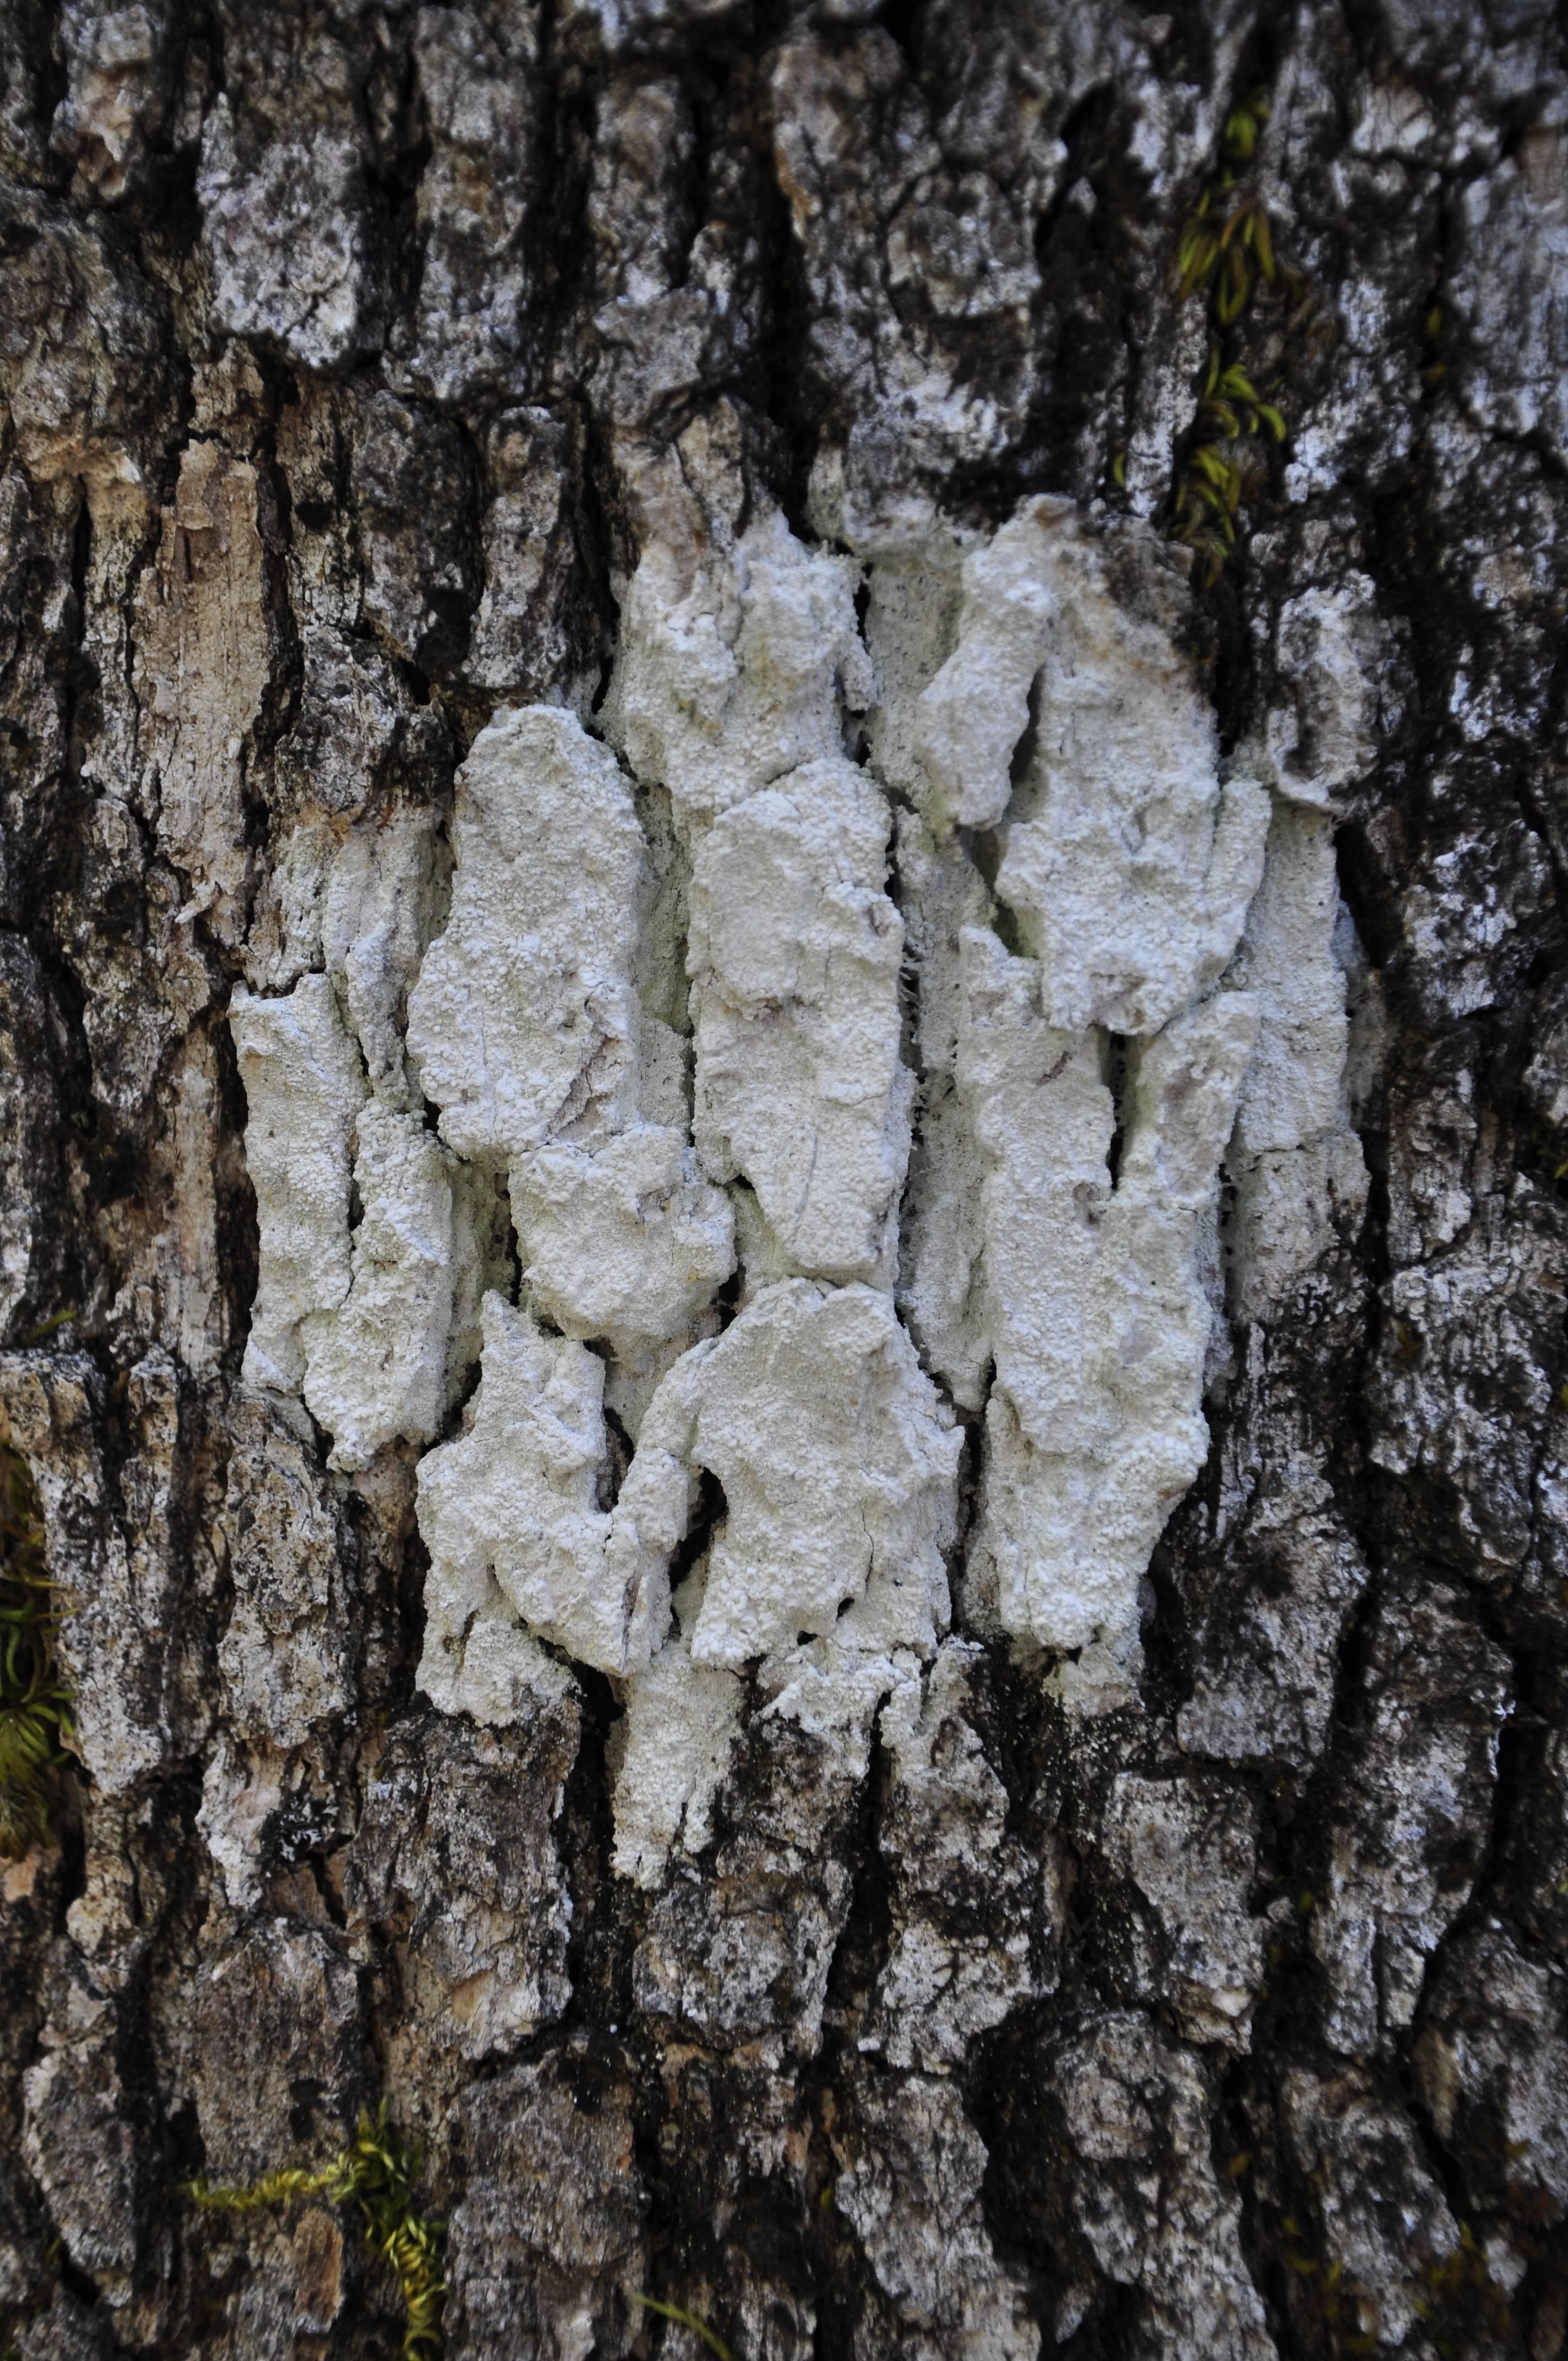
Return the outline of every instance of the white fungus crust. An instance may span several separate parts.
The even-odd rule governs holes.
[[[570,1336],[605,1341],[619,1360],[635,1363],[652,1344],[688,1337],[697,1319],[734,1268],[734,1213],[725,1193],[704,1178],[683,1128],[639,1123],[593,1148],[563,1142],[531,1152],[511,1168],[511,1200],[526,1286],[535,1305]]]
[[[857,766],[839,759],[812,762],[723,814],[698,847],[691,883],[689,968],[696,1025],[696,1138],[707,1170],[718,1181],[746,1178],[783,1252],[795,1269],[844,1279],[869,1278],[884,1260],[908,1159],[912,1077],[901,1063],[898,981],[905,935],[898,911],[884,892],[889,807],[872,782]]]
[[[364,1210],[353,1236],[352,1278],[347,1296],[335,1313],[313,1315],[302,1323],[308,1363],[303,1396],[313,1416],[335,1439],[329,1464],[352,1472],[368,1466],[379,1450],[398,1437],[429,1442],[438,1430],[445,1406],[448,1340],[453,1309],[453,1194],[447,1157],[418,1115],[400,1114],[374,1100],[358,1114],[355,1180]]]
[[[1260,1009],[1257,1043],[1241,1095],[1226,1166],[1235,1191],[1230,1279],[1232,1311],[1245,1323],[1274,1312],[1332,1239],[1336,1223],[1358,1225],[1370,1182],[1347,1103],[1348,1012],[1346,973],[1341,949],[1349,923],[1339,899],[1331,820],[1326,814],[1281,798],[1275,805],[1263,883],[1250,908],[1235,971]]]
[[[877,1644],[932,1647],[948,1611],[944,1553],[954,1536],[954,1484],[961,1440],[885,1295],[860,1284],[834,1290],[803,1279],[766,1288],[718,1340],[694,1348],[663,1381],[650,1407],[616,1517],[630,1505],[641,1527],[643,1499],[656,1488],[660,1510],[695,1496],[694,1474],[706,1469],[722,1487],[727,1510],[711,1541],[706,1591],[691,1633],[693,1664],[736,1670],[797,1640],[832,1633],[845,1616]],[[665,1512],[654,1552],[685,1539],[685,1523]]]
[[[645,1885],[712,1839],[714,1795],[748,1712],[795,1719],[861,1764],[889,1698],[908,1717],[948,1628],[963,1413],[971,1420],[979,1495],[959,1593],[964,1620],[1040,1650],[1075,1711],[1111,1708],[1138,1672],[1140,1592],[1155,1542],[1207,1455],[1204,1379],[1225,1356],[1218,1278],[1222,1165],[1236,1191],[1231,1308],[1245,1320],[1307,1270],[1365,1176],[1346,1101],[1346,959],[1327,804],[1358,761],[1365,715],[1324,676],[1227,775],[1201,667],[1183,643],[1180,567],[1151,531],[1033,499],[989,539],[932,520],[855,557],[806,547],[775,512],[683,534],[657,506],[626,595],[601,742],[563,705],[499,709],[458,775],[447,914],[444,849],[417,815],[301,851],[323,915],[281,912],[279,944],[323,964],[280,997],[235,996],[263,1263],[247,1379],[303,1398],[349,1474],[400,1439],[421,1445],[417,1517],[431,1558],[422,1687],[442,1709],[504,1726],[590,1664],[617,1681],[626,1711],[616,1750],[616,1865]],[[1339,611],[1298,620],[1324,660],[1363,629]],[[445,1424],[480,1356],[458,1433]]]
[[[1069,503],[1036,499],[965,562],[957,645],[919,697],[916,738],[931,785],[928,812],[937,824],[1000,829],[1003,850],[996,891],[1014,915],[1025,949],[1040,961],[1041,1005],[1051,1024],[1073,1030],[1095,1024],[1124,1035],[1149,1035],[1212,987],[1233,951],[1261,872],[1269,799],[1248,779],[1221,785],[1215,718],[1192,664],[1172,635],[1177,599],[1168,560],[1151,536],[1089,537]]]
[[[1008,1630],[1056,1651],[1091,1650],[1126,1669],[1137,1663],[1138,1587],[1157,1539],[1208,1453],[1201,1395],[1212,1313],[1198,1255],[1200,1226],[1217,1199],[1219,1169],[1255,1034],[1256,1008],[1245,994],[1221,994],[1191,1009],[1128,1058],[1120,1170],[1110,1172],[1117,1106],[1103,1074],[1107,1044],[1094,1034],[1064,1034],[1039,1017],[1034,962],[1011,958],[992,935],[965,932],[966,1011],[959,1043],[959,1084],[981,1148],[985,1319],[996,1356],[980,1522],[969,1559],[975,1606]]]
[[[745,1682],[735,1673],[692,1664],[690,1629],[702,1599],[702,1571],[695,1570],[674,1600],[677,1625],[643,1675],[629,1683],[616,1779],[614,1866],[620,1873],[650,1889],[659,1885],[674,1845],[694,1855],[705,1850],[712,1837],[711,1805],[741,1720],[746,1697]]]
[[[614,1588],[605,1563],[610,1519],[599,1502],[608,1464],[603,1363],[582,1344],[543,1333],[532,1316],[491,1293],[483,1305],[482,1377],[465,1434],[428,1454],[421,1465],[417,1514],[433,1565],[427,1591],[426,1661],[466,1642],[470,1618],[499,1604],[582,1663],[618,1672],[626,1668],[628,1620],[636,1605]]]
[[[332,983],[324,974],[303,976],[288,995],[264,1000],[237,988],[229,1013],[247,1106],[247,1159],[257,1202],[261,1270],[245,1363],[246,1380],[252,1385],[298,1392],[304,1378],[307,1353],[302,1325],[313,1317],[335,1312],[348,1293],[351,1279],[350,1191],[352,1131],[367,1092],[359,1059],[343,1022]]]
[[[646,852],[630,785],[609,752],[588,737],[572,714],[552,707],[505,710],[477,738],[459,777],[453,829],[455,866],[448,926],[428,952],[409,1005],[408,1038],[426,1096],[440,1107],[440,1136],[462,1157],[514,1159],[551,1138],[619,1127],[631,1110],[639,1042],[632,972],[641,902],[649,884]]]
[[[630,582],[623,608],[620,645],[603,719],[608,733],[641,780],[665,785],[688,825],[708,819],[804,763],[841,754],[843,694],[857,709],[864,704],[869,672],[853,610],[858,569],[852,561],[806,548],[776,511],[757,517],[727,555],[651,543]]]
[[[344,1007],[360,1043],[368,1077],[377,1094],[399,1108],[417,1110],[419,1102],[406,1071],[403,1026],[408,994],[418,974],[432,929],[431,922],[441,864],[434,811],[416,809],[395,813],[382,828],[352,830],[335,855],[321,900],[322,948],[326,972],[340,980]]]

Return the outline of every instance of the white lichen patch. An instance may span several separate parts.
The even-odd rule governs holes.
[[[964,937],[969,1001],[959,1051],[959,1080],[988,1168],[982,1193],[987,1316],[996,1355],[980,1528],[971,1550],[971,1582],[1004,1628],[1056,1650],[1099,1648],[1124,1664],[1136,1656],[1138,1586],[1164,1523],[1201,1465],[1209,1444],[1200,1401],[1212,1314],[1198,1263],[1199,1228],[1212,1202],[1255,1027],[1255,1008],[1244,994],[1224,994],[1181,1016],[1136,1056],[1128,1078],[1124,1143],[1114,1184],[1109,1166],[1116,1111],[1101,1071],[1102,1042],[1053,1029],[1036,1015],[1035,968],[977,930]]]
[[[1100,544],[1037,505],[1025,516],[1046,545],[1037,556],[1051,588],[1051,615],[1036,644],[1035,746],[1008,817],[996,893],[1014,913],[1024,949],[1040,961],[1042,1006],[1051,1024],[1073,1030],[1094,1024],[1126,1036],[1149,1036],[1214,985],[1234,950],[1262,870],[1270,800],[1254,782],[1237,777],[1221,785],[1215,719],[1195,664],[1176,642],[1168,555],[1148,534]]]
[[[931,1647],[948,1609],[944,1553],[953,1538],[959,1436],[885,1295],[861,1285],[831,1290],[803,1279],[767,1288],[717,1341],[696,1346],[666,1378],[650,1408],[616,1519],[655,1491],[666,1521],[655,1545],[668,1553],[684,1536],[684,1524],[666,1540],[696,1469],[707,1469],[721,1485],[727,1510],[711,1543],[707,1587],[691,1636],[694,1664],[736,1669],[804,1636],[833,1632],[842,1611],[864,1600],[879,1643]],[[655,1453],[666,1472],[655,1488],[652,1464]]]
[[[954,1538],[959,1436],[884,1295],[861,1285],[835,1290],[795,1278],[764,1290],[718,1341],[685,1355],[653,1398],[614,1518],[615,1544],[645,1594],[655,1594],[686,1531],[700,1469],[718,1478],[726,1506],[707,1554],[676,1596],[677,1630],[628,1689],[627,1722],[614,1793],[617,1867],[646,1886],[658,1883],[672,1849],[699,1852],[711,1837],[711,1806],[746,1700],[740,1670],[754,1664],[765,1709],[828,1742],[853,1777],[864,1776],[878,1707],[934,1651],[949,1615],[945,1555]]]
[[[435,811],[418,807],[394,812],[379,825],[353,829],[335,853],[321,898],[322,957],[327,972],[341,981],[344,1004],[361,1047],[372,1088],[395,1107],[418,1106],[406,1076],[403,1040],[408,993],[417,976],[448,881]]]
[[[486,1301],[483,1377],[464,1437],[428,1455],[420,1466],[419,1521],[431,1555],[422,1686],[438,1703],[476,1693],[466,1659],[475,1643],[505,1658],[508,1609],[527,1631],[631,1682],[617,1839],[629,1873],[653,1875],[685,1818],[690,1843],[721,1768],[738,1708],[734,1675],[764,1656],[775,1692],[804,1677],[830,1722],[870,1724],[894,1650],[931,1652],[948,1614],[945,1554],[954,1537],[959,1437],[883,1293],[790,1279],[765,1291],[723,1334],[685,1353],[655,1391],[613,1514],[598,1506],[606,1451],[600,1362],[571,1340],[549,1337],[494,1296]],[[681,1631],[669,1642],[671,1561],[686,1535],[703,1470],[718,1479],[726,1503],[699,1587],[688,1584]],[[817,1638],[829,1650],[796,1665],[799,1643]]]
[[[440,1711],[450,1715],[467,1714],[478,1724],[499,1729],[531,1721],[537,1713],[540,1697],[559,1698],[575,1688],[571,1673],[522,1628],[498,1593],[484,1606],[470,1614],[463,1633],[445,1631],[433,1614],[429,1615],[417,1684]]]
[[[425,1657],[419,1678],[433,1697],[453,1676],[447,1659],[466,1643],[474,1618],[510,1614],[584,1663],[617,1672],[625,1669],[629,1600],[617,1593],[605,1556],[609,1521],[599,1497],[609,1464],[603,1410],[604,1364],[581,1343],[546,1334],[531,1316],[491,1293],[484,1302],[482,1372],[465,1434],[426,1455],[419,1469],[418,1521],[430,1555]]]
[[[997,892],[1014,915],[1024,949],[1040,961],[1043,1005],[1053,1025],[1149,1035],[1213,986],[1233,950],[1261,870],[1269,800],[1250,779],[1221,780],[1215,718],[1201,666],[1180,640],[1186,586],[1171,549],[1143,523],[1091,530],[1070,502],[1038,497],[961,560],[961,597],[954,598],[957,537],[933,531],[918,552],[873,567],[868,621],[880,694],[869,718],[870,742],[891,784],[914,799],[938,838],[954,827],[1002,830]]]
[[[1257,1041],[1238,1105],[1234,1146],[1242,1156],[1292,1149],[1304,1140],[1333,1128],[1341,1119],[1348,1034],[1344,972],[1334,955],[1333,939],[1340,910],[1331,822],[1316,814],[1282,805],[1275,809],[1263,882],[1250,910],[1236,970],[1260,1006]]]
[[[1276,1306],[1332,1240],[1336,1217],[1354,1221],[1365,1205],[1368,1185],[1365,1165],[1345,1102],[1349,1030],[1344,969],[1335,950],[1343,917],[1337,886],[1332,822],[1321,813],[1280,801],[1274,809],[1264,879],[1249,912],[1235,973],[1259,1006],[1258,1038],[1240,1097],[1227,1165],[1236,1193],[1232,1238],[1231,1298],[1237,1317],[1250,1321]]]
[[[429,950],[409,1004],[408,1041],[426,1095],[439,1106],[441,1137],[462,1157],[514,1159],[552,1137],[618,1127],[631,1109],[640,1033],[632,975],[640,904],[648,884],[646,853],[630,785],[609,750],[589,738],[573,714],[556,708],[504,708],[477,739],[460,774],[453,826],[455,867],[448,926]]]
[[[898,979],[905,933],[896,909],[883,891],[889,818],[885,801],[861,770],[840,760],[810,763],[724,813],[701,842],[693,869],[689,960],[696,1036],[696,1137],[708,1173],[722,1181],[742,1173],[753,1189],[772,1232],[796,1269],[846,1279],[869,1277],[883,1260],[908,1156],[910,1081],[899,1060]]]
[[[964,562],[956,644],[919,695],[914,741],[928,784],[927,814],[938,826],[995,827],[1008,809],[1014,753],[1029,728],[1029,698],[1056,634],[1066,625],[1055,560],[1076,523],[1076,511],[1065,502],[1042,500],[1028,503],[993,538],[972,550]]]
[[[448,1338],[445,1390],[448,1405],[456,1401],[482,1349],[482,1307],[485,1297],[493,1290],[510,1298],[516,1285],[510,1200],[500,1177],[487,1166],[448,1158],[447,1166],[452,1190],[453,1254],[452,1321]]]
[[[700,436],[638,494],[645,545],[624,599],[601,743],[565,705],[499,710],[459,772],[449,851],[433,808],[301,818],[249,972],[287,997],[235,999],[263,1259],[247,1376],[302,1398],[332,1438],[331,1467],[361,1477],[400,1439],[436,1443],[419,1466],[418,1518],[431,1557],[422,1687],[443,1710],[512,1724],[572,1657],[624,1685],[615,1796],[618,1867],[645,1885],[709,1840],[715,1795],[747,1712],[795,1721],[858,1778],[889,1697],[918,1687],[947,1628],[959,1440],[950,1403],[983,1421],[978,1520],[963,1568],[965,1614],[1056,1655],[1080,1710],[1130,1694],[1149,1554],[1208,1451],[1202,1386],[1226,1362],[1218,1170],[1226,1154],[1240,1211],[1230,1239],[1231,1308],[1250,1318],[1310,1261],[1365,1173],[1347,1113],[1345,983],[1326,797],[1363,763],[1369,719],[1356,684],[1334,691],[1334,651],[1361,648],[1361,609],[1323,605],[1286,620],[1300,692],[1225,776],[1203,666],[1185,640],[1181,564],[1148,528],[1032,499],[990,537],[927,515],[850,557],[805,545],[775,511],[746,512],[738,475]],[[455,1439],[439,1440],[478,1355],[482,1375]],[[610,1424],[634,1445],[618,1496]]]
[[[360,1060],[341,1017],[331,980],[315,974],[302,977],[288,995],[263,1000],[238,987],[231,1002],[230,1017],[247,1106],[247,1159],[257,1202],[261,1269],[243,1369],[247,1384],[297,1392],[304,1378],[306,1355],[301,1324],[313,1315],[334,1312],[347,1296],[352,1276],[350,1233],[350,1142],[352,1126],[367,1093]]]
[[[286,995],[264,999],[237,988],[229,1011],[247,1102],[247,1154],[258,1206],[260,1272],[243,1371],[247,1384],[276,1392],[300,1393],[333,1439],[332,1466],[357,1472],[396,1438],[425,1443],[434,1436],[463,1370],[453,1352],[455,1270],[496,1258],[471,1187],[454,1211],[455,1162],[418,1116],[371,1093],[330,975],[309,974]],[[360,1219],[351,1229],[352,1192],[358,1193]]]
[[[878,775],[892,791],[928,811],[936,802],[936,789],[922,750],[927,716],[918,700],[957,646],[962,599],[964,546],[957,533],[934,526],[886,550],[878,549],[867,577],[864,631],[874,686],[866,725],[872,762]]]
[[[619,1359],[636,1362],[652,1344],[691,1336],[696,1320],[734,1268],[734,1214],[726,1194],[705,1178],[681,1128],[639,1123],[598,1146],[556,1145],[533,1151],[512,1167],[511,1195],[526,1286],[536,1307],[569,1335],[606,1342]]]
[[[842,752],[840,691],[863,706],[869,679],[854,612],[855,564],[802,544],[776,511],[758,515],[730,548],[655,539],[644,553],[623,601],[617,660],[603,716],[607,732],[642,780],[666,785],[679,812],[689,820],[716,815],[801,764]]]
[[[747,1690],[739,1675],[724,1670],[693,1665],[689,1630],[701,1606],[706,1565],[694,1570],[674,1597],[677,1628],[643,1674],[628,1683],[625,1717],[615,1769],[613,1866],[646,1890],[660,1884],[673,1848],[696,1855],[707,1848],[713,1837],[712,1804],[742,1717]]]
[[[383,1446],[399,1437],[424,1443],[433,1439],[444,1412],[453,1293],[453,1203],[447,1156],[418,1115],[400,1114],[375,1100],[358,1114],[355,1180],[364,1211],[353,1236],[352,1281],[341,1309],[308,1316],[301,1324],[308,1362],[303,1396],[314,1417],[334,1437],[329,1466],[351,1471],[366,1467]]]
[[[1269,800],[1250,778],[1221,782],[1216,724],[1201,667],[1179,641],[1187,595],[1179,560],[1146,523],[1091,529],[1068,500],[1035,499],[961,561],[961,598],[954,598],[958,537],[934,529],[917,549],[872,566],[867,625],[880,692],[869,716],[869,740],[890,784],[917,804],[937,837],[953,827],[1003,831],[996,890],[1014,914],[1025,950],[1040,961],[1043,1004],[1054,1026],[1102,1025],[1123,1034],[1153,1033],[1220,980],[1261,873]]]

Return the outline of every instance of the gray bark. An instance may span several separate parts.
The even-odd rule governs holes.
[[[76,1757],[53,1795],[54,1841],[0,1867],[0,2350],[44,2356],[344,2356],[390,2353],[403,2332],[350,2209],[196,2210],[182,2186],[328,2159],[381,2099],[446,2224],[446,2348],[455,2361],[695,2355],[643,2293],[707,2322],[737,2356],[1316,2356],[1370,2351],[1554,2360],[1568,2335],[1568,69],[1554,16],[1533,0],[12,0],[0,13],[0,1426],[27,1460],[68,1609]],[[691,864],[609,694],[649,550],[785,519],[795,545],[858,568],[935,520],[980,547],[1039,494],[1185,664],[1237,777],[1272,761],[1273,847],[1331,818],[1342,901],[1339,1115],[1282,1147],[1232,1137],[1210,1282],[1206,1460],[1155,1545],[1120,1671],[1089,1682],[1095,1648],[1013,1629],[979,1570],[1002,1347],[981,1331],[969,1364],[923,1329],[909,1251],[961,1091],[933,1049],[919,855],[907,810],[887,885],[916,968],[903,1049],[916,1083],[899,1331],[963,1453],[948,1543],[952,1621],[849,1735],[773,1709],[760,1646],[715,1679],[739,1697],[703,1828],[643,1883],[614,1866],[630,1678],[537,1618],[526,1704],[490,1717],[439,1708],[417,1676],[427,1642],[420,1464],[476,1411],[482,1285],[517,1299],[503,1176],[474,1149],[447,1391],[351,1454],[286,1375],[269,1388],[244,1363],[268,1187],[229,1013],[332,972],[343,848],[415,846],[426,906],[445,923],[459,767],[503,707],[553,708],[614,736],[672,908]],[[1270,113],[1245,174],[1313,317],[1259,291],[1220,342],[1279,407],[1288,439],[1250,435],[1237,548],[1211,582],[1166,533],[1199,433],[1206,313],[1179,295],[1176,248],[1243,102]],[[435,1090],[399,1099],[411,978],[395,968],[384,1039],[353,1002],[371,1090],[435,1157]],[[676,1033],[690,1024],[682,910],[635,990]],[[1229,981],[1250,986],[1295,1057],[1289,961],[1270,982],[1254,928]],[[608,1513],[624,1477],[641,1395],[620,1405],[587,1517]],[[704,1487],[675,1572],[697,1563],[740,1496]],[[978,895],[998,883],[988,824],[954,839]],[[886,769],[869,691],[845,751]],[[1014,970],[1051,956],[1010,917],[996,922]],[[714,1299],[709,1333],[735,1334],[740,1281]]]

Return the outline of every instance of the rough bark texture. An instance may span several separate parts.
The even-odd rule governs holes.
[[[744,2357],[1554,2356],[1568,2322],[1568,975],[1560,905],[1568,883],[1568,60],[1538,0],[809,0],[8,2],[0,15],[0,1422],[39,1488],[77,1737],[49,1848],[2,1867],[0,2349],[44,2356],[386,2355],[402,2328],[349,2211],[200,2213],[181,2187],[323,2160],[383,2098],[444,2219],[453,2361],[700,2352],[642,2293],[702,2317]],[[1210,584],[1163,540],[1195,435],[1210,331],[1177,285],[1180,233],[1256,92],[1270,110],[1249,174],[1312,319],[1288,336],[1261,298],[1220,337],[1289,430],[1253,438],[1238,550]],[[1147,884],[1142,763],[1168,770],[1174,865]]]

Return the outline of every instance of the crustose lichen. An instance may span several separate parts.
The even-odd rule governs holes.
[[[443,2350],[442,2313],[446,2290],[440,2266],[440,2224],[419,2213],[415,2201],[418,2156],[389,2124],[385,2102],[373,2116],[362,2112],[354,2141],[326,2166],[313,2170],[301,2167],[283,2168],[246,2187],[216,2185],[201,2179],[187,2184],[186,2193],[201,2208],[247,2213],[285,2206],[317,2196],[334,2205],[353,2202],[359,2209],[366,2241],[373,2255],[389,2267],[398,2282],[407,2319],[400,2351],[404,2361],[434,2361]]]

